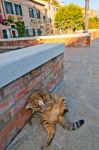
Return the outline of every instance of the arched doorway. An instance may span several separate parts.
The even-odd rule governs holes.
[[[16,34],[15,30],[12,30],[12,37],[15,38],[16,38]]]
[[[12,38],[17,38],[18,36],[17,30],[16,29],[12,29],[11,31],[12,35]]]

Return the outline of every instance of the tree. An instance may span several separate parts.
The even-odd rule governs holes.
[[[95,18],[89,18],[89,22],[88,27],[90,29],[99,29],[99,18],[97,17],[93,17]]]
[[[64,6],[60,7],[57,12],[55,16],[55,23],[56,27],[58,30],[58,32],[61,28],[62,31],[65,31],[69,28],[73,30],[75,30],[76,27],[77,29],[81,28],[83,23],[83,19],[82,8],[79,6],[75,4],[71,3],[71,4]]]

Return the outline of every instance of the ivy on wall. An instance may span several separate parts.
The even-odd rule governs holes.
[[[20,21],[19,21],[14,24],[16,24],[16,28],[18,32],[18,36],[21,37],[25,37],[25,29],[24,22]]]

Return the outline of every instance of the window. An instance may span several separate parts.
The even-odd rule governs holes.
[[[29,37],[29,29],[26,29],[25,32],[26,37]]]
[[[29,8],[29,14],[30,18],[34,18],[34,10],[31,8]]]
[[[40,10],[36,10],[37,18],[40,19]]]
[[[53,11],[56,11],[56,9],[57,8],[53,7]]]
[[[41,29],[37,29],[38,35],[39,37],[42,33]]]
[[[58,11],[58,8],[56,8],[56,11]]]
[[[15,10],[16,15],[18,15],[22,16],[22,10],[21,5],[15,4],[14,4]]]
[[[7,1],[4,1],[5,9],[6,10],[6,14],[14,14],[13,7],[12,3]]]
[[[32,29],[33,33],[33,36],[35,36],[35,29]]]
[[[6,30],[2,30],[4,39],[7,39],[8,37],[7,30],[5,29]]]
[[[49,17],[49,22],[52,23],[51,17],[50,19]]]
[[[46,19],[44,15],[43,18],[44,21]]]

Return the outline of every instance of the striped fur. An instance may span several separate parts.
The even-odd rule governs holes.
[[[32,109],[33,111],[33,113],[38,112],[42,112],[43,107],[47,104],[45,103],[49,103],[47,102],[50,101],[50,94],[49,94],[46,92],[38,91],[34,93],[28,98],[28,102],[25,107],[27,109]]]
[[[78,120],[78,121],[73,123],[71,122],[66,122],[64,118],[64,115],[67,111],[68,113],[68,108],[66,104],[65,98],[62,96],[57,95],[59,94],[51,93],[37,92],[30,96],[28,104],[26,105],[26,109],[32,109],[34,114],[34,112],[39,112],[39,114],[40,122],[45,129],[47,133],[47,137],[46,137],[45,141],[42,146],[41,149],[47,149],[49,144],[50,144],[55,134],[55,127],[58,122],[64,129],[71,130],[75,130],[79,128],[84,124],[84,120]]]
[[[42,125],[45,129],[47,133],[47,137],[41,148],[43,149],[47,149],[49,144],[50,144],[55,134],[55,127],[58,122],[64,129],[71,130],[75,130],[79,128],[84,124],[84,120],[78,120],[78,121],[73,123],[71,122],[66,122],[64,118],[64,113],[68,111],[68,110],[64,97],[60,96],[56,94],[53,94],[53,97],[55,102],[54,104],[52,103],[48,104],[46,108],[43,112],[41,116],[41,123]]]

